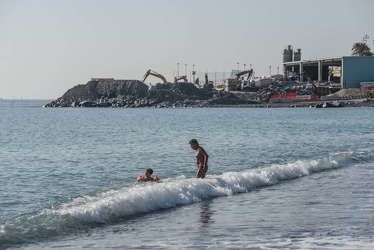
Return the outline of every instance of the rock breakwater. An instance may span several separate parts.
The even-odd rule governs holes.
[[[370,95],[371,91],[366,91],[354,89],[344,89],[332,95],[328,95],[328,100],[314,101],[306,101],[283,103],[272,103],[268,101],[269,93],[272,93],[268,88],[258,92],[228,92],[221,90],[217,90],[207,85],[202,88],[197,87],[191,83],[180,82],[174,83],[159,83],[153,86],[149,86],[138,80],[97,80],[95,81],[90,81],[86,84],[80,84],[68,90],[64,95],[53,101],[43,107],[123,107],[127,108],[144,107],[160,108],[181,107],[246,107],[257,108],[312,107],[330,107],[333,101],[340,107],[374,107],[374,102]]]
[[[90,81],[86,84],[78,85],[70,89],[61,97],[45,105],[45,107],[129,107],[127,108],[137,107],[207,107],[219,105],[235,105],[251,104],[255,103],[240,96],[229,92],[215,90],[207,85],[203,88],[199,88],[191,83],[180,82],[163,84],[159,83],[150,87],[142,82],[137,80],[105,80],[101,81]]]

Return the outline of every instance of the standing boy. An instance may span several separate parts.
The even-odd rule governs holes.
[[[189,142],[190,145],[192,149],[194,149],[196,152],[196,164],[198,168],[198,170],[196,176],[198,178],[205,178],[206,173],[208,169],[208,157],[209,157],[205,150],[200,146],[199,145],[197,140],[195,139],[191,139]]]

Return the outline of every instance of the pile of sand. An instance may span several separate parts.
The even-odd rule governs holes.
[[[374,91],[372,90],[365,90],[358,88],[352,88],[348,89],[342,89],[337,92],[333,94],[327,95],[330,96],[336,96],[342,98],[367,98],[369,97],[369,93],[374,93]]]

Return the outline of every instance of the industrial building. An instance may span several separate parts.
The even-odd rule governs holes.
[[[341,88],[361,88],[360,82],[374,82],[374,56],[364,56],[360,57],[356,56],[347,56],[332,58],[324,58],[312,60],[301,60],[301,49],[294,51],[290,44],[283,52],[283,71],[285,76],[289,78],[294,78],[301,81],[305,81],[305,75],[308,75],[312,80],[320,82],[329,82],[339,84]]]

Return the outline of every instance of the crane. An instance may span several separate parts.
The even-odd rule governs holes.
[[[149,69],[145,74],[143,77],[142,83],[143,82],[144,82],[149,75],[151,75],[161,79],[164,82],[162,83],[167,83],[167,82],[166,78],[162,75],[150,69]]]

